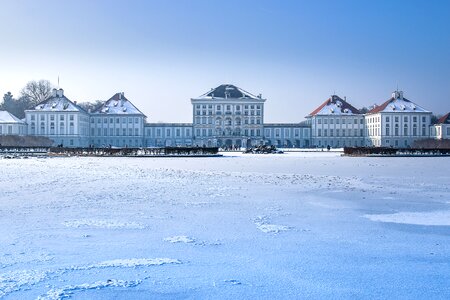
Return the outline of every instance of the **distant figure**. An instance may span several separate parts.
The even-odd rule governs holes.
[[[329,144],[327,147],[327,151],[330,151],[331,148]]]

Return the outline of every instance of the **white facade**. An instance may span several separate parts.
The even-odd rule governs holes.
[[[112,97],[106,101],[99,107],[90,114],[90,144],[95,147],[144,147],[144,127],[146,116],[135,107],[124,95],[124,93],[117,93]]]
[[[296,124],[286,123],[282,123],[264,124],[264,144],[273,145],[277,147],[292,148],[305,148],[310,147],[311,131],[311,127],[305,122]]]
[[[54,89],[51,96],[37,105],[34,109],[25,111],[28,134],[32,135],[48,137],[54,141],[54,145],[62,145],[68,147],[87,147],[89,144],[89,114],[74,102],[65,97],[62,89],[58,90]]]
[[[354,107],[345,100],[336,95],[332,95],[329,99],[307,116],[307,118],[311,127],[311,145],[315,147],[337,147],[360,146],[364,146],[364,115],[362,114]]]
[[[6,111],[0,111],[0,135],[26,135],[27,131],[27,127],[25,122],[21,120],[12,114]]]
[[[181,146],[192,146],[192,136],[193,128],[192,123],[147,123],[144,129],[145,139],[145,143],[147,147],[161,147],[168,146],[166,147]]]
[[[264,104],[266,100],[259,96],[253,95],[233,85],[228,84],[224,84],[197,98],[192,98],[191,102],[193,106],[193,144],[200,146],[220,146],[237,147],[263,144]]]
[[[375,107],[367,113],[365,117],[366,137],[366,145],[378,147],[380,146],[387,147],[409,147],[413,145],[414,141],[429,138],[429,129],[431,122],[431,113],[418,105],[403,97],[403,91],[396,91],[392,93],[392,97],[381,105]]]

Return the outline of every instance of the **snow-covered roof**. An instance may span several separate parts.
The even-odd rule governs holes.
[[[439,117],[438,124],[450,124],[450,112],[448,113],[440,118]]]
[[[26,123],[9,112],[7,111],[0,111],[0,123],[11,123],[24,124]]]
[[[117,114],[122,115],[129,115],[133,114],[133,115],[137,114],[145,116],[139,109],[135,106],[125,97],[123,92],[121,93],[117,93],[99,107],[92,112],[94,114],[117,115]]]
[[[419,112],[430,113],[428,111],[409,100],[403,97],[403,91],[396,91],[392,93],[392,97],[379,106],[376,106],[367,113],[372,114],[382,112],[394,112],[398,113],[407,112],[411,113],[412,112]]]
[[[198,97],[197,99],[211,99],[220,98],[227,99],[231,98],[236,99],[247,99],[262,100],[261,95],[257,96],[254,95],[234,85],[230,84],[223,84]]]
[[[329,98],[312,112],[308,116],[325,115],[350,115],[361,114],[361,112],[350,104],[345,100],[336,95],[333,95]]]
[[[85,110],[76,104],[76,102],[73,102],[66,97],[62,88],[58,90],[54,89],[51,96],[45,100],[36,105],[32,110],[40,111],[63,112],[86,112]]]

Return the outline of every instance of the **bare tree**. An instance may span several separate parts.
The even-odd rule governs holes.
[[[84,110],[89,111],[89,110],[93,111],[100,107],[104,102],[105,101],[99,100],[94,100],[96,101],[91,101],[78,103],[78,105],[84,109]]]
[[[32,81],[28,82],[21,92],[22,97],[24,97],[28,98],[31,104],[35,105],[44,100],[48,98],[51,94],[53,86],[48,80],[41,80],[37,81]]]

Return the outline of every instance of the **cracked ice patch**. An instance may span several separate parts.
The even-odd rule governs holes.
[[[143,229],[146,227],[141,224],[134,222],[122,222],[115,220],[104,220],[86,219],[77,220],[67,221],[62,224],[67,227],[78,228],[98,228],[115,229],[119,229],[123,228],[128,229]]]
[[[283,225],[271,224],[269,224],[269,219],[265,216],[261,216],[263,217],[257,217],[254,221],[254,223],[258,229],[265,233],[278,233],[292,229],[291,227]]]
[[[383,222],[396,223],[417,225],[438,226],[450,226],[450,211],[432,211],[430,212],[400,212],[392,214],[372,214],[374,215],[367,214],[363,216],[372,221]]]

